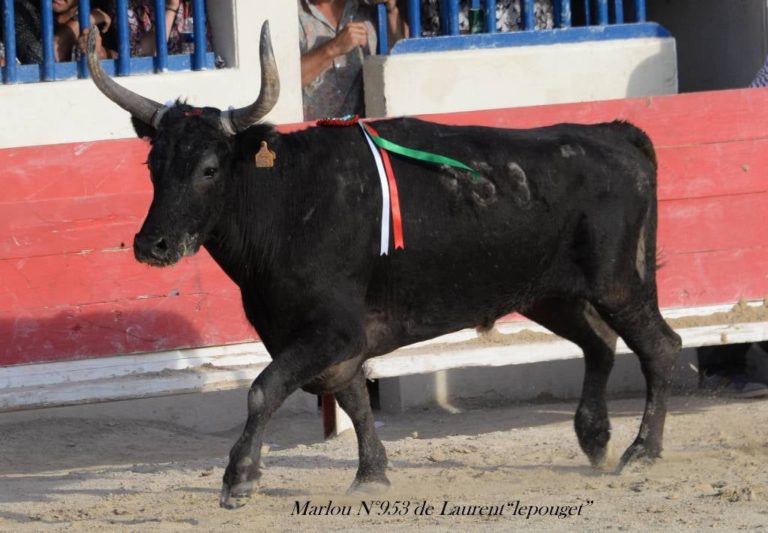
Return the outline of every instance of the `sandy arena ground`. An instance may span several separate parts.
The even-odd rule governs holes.
[[[651,468],[633,469],[619,476],[592,470],[577,446],[571,420],[575,403],[481,406],[466,405],[459,415],[435,408],[396,416],[382,416],[380,432],[390,455],[392,489],[381,497],[345,496],[358,462],[352,434],[325,442],[318,441],[319,417],[302,415],[274,420],[266,440],[270,446],[260,492],[245,507],[232,511],[220,510],[217,502],[226,454],[240,430],[211,435],[161,423],[125,420],[95,421],[82,418],[3,423],[0,415],[0,531],[217,531],[234,528],[255,531],[403,529],[407,530],[504,530],[523,528],[535,530],[637,531],[644,530],[768,530],[768,400],[729,401],[693,396],[674,397],[663,459]],[[642,399],[612,400],[615,454],[630,443],[638,427]],[[295,506],[329,504],[351,508],[351,516],[296,516]],[[440,516],[444,504],[447,512],[455,506],[502,506],[502,516]],[[516,501],[518,514],[524,506],[560,506],[573,515],[565,518],[514,515]],[[425,506],[433,506],[432,514],[416,513]],[[370,514],[360,509],[363,502],[371,506]],[[382,514],[386,507],[403,515]]]

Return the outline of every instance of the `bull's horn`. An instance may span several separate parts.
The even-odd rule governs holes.
[[[271,42],[269,22],[265,21],[262,26],[260,40],[261,86],[259,95],[256,101],[247,107],[225,111],[222,116],[222,123],[225,129],[230,129],[227,120],[231,121],[232,133],[240,132],[257,123],[274,107],[279,97],[280,87],[279,76]]]
[[[102,68],[95,51],[98,28],[92,28],[88,35],[87,46],[87,60],[91,76],[98,89],[107,97],[141,121],[156,128],[156,123],[163,114],[157,112],[164,107],[156,102],[139,95],[123,87],[110,78]]]

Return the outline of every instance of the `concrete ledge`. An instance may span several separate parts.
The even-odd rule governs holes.
[[[537,46],[607,40],[622,40],[638,38],[671,37],[671,33],[655,22],[603,25],[579,27],[557,28],[550,30],[502,32],[438,36],[404,39],[395,43],[389,54],[436,52],[455,50],[473,50],[518,46]]]
[[[536,362],[504,367],[478,367],[442,370],[431,373],[379,379],[379,393],[382,412],[397,413],[411,409],[438,405],[452,411],[457,406],[477,401],[484,403],[496,401],[504,402],[580,398],[585,364],[581,359],[562,359],[550,361]],[[617,356],[607,389],[609,395],[621,395],[641,393],[645,391],[645,384],[638,360],[633,354],[622,354]],[[698,383],[698,375],[695,369],[696,361],[696,350],[686,348],[677,360],[672,384],[676,389],[689,390],[695,389]]]
[[[670,37],[641,38],[499,48],[399,54],[367,58],[364,68],[365,95],[367,116],[392,116],[502,108],[668,94],[677,93],[677,69],[675,40]]]

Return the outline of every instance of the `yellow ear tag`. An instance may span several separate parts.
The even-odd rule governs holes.
[[[255,166],[258,168],[270,168],[274,166],[274,162],[276,159],[276,153],[268,148],[268,145],[266,141],[261,141],[260,149],[255,155]]]

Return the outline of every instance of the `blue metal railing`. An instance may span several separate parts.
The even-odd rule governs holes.
[[[646,0],[551,0],[553,15],[553,28],[558,30],[569,29],[575,26],[586,27],[618,26],[626,24],[636,24],[641,25],[646,22]],[[496,0],[439,0],[440,35],[459,36],[459,13],[463,7],[468,7],[470,15],[475,9],[482,14],[484,21],[479,27],[487,34],[496,33]],[[410,33],[412,38],[429,37],[423,35],[420,6],[420,0],[408,0],[407,9],[407,20],[411,29]],[[521,12],[521,30],[527,32],[542,32],[536,28],[535,0],[518,0]],[[380,9],[379,14],[379,34],[386,33],[386,12]],[[656,29],[647,27],[638,28],[638,36],[652,35]],[[401,47],[410,51],[423,51],[427,46],[409,46]],[[389,53],[386,40],[379,47],[379,53]],[[626,19],[625,2],[632,16],[632,20]],[[477,33],[470,16],[470,33]],[[659,29],[658,33],[663,34],[663,30]],[[570,38],[560,34],[565,39]]]
[[[194,47],[192,54],[179,54],[169,55],[165,19],[165,0],[154,0],[155,14],[162,23],[154,24],[156,52],[154,57],[131,57],[130,34],[128,23],[128,0],[115,0],[117,17],[113,22],[116,28],[118,58],[114,60],[105,60],[101,63],[108,74],[122,76],[155,72],[210,69],[214,67],[214,54],[207,51],[206,18],[205,0],[190,0],[194,16],[191,37]],[[17,55],[14,0],[1,0],[3,16],[3,43],[5,50],[5,64],[2,68],[2,80],[4,84],[83,78],[88,78],[86,60],[83,56],[76,62],[56,62],[54,51],[54,21],[51,0],[40,0],[41,30],[40,40],[43,52],[43,62],[38,65],[19,65],[16,60]],[[81,28],[90,27],[90,0],[78,0],[78,20]],[[182,39],[187,37],[183,32]]]

